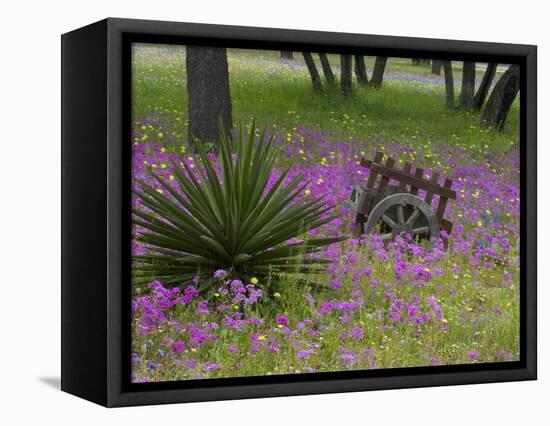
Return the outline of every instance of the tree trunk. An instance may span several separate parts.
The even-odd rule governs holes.
[[[324,75],[326,80],[329,85],[335,85],[336,81],[334,75],[332,71],[331,66],[326,53],[319,53],[319,55]]]
[[[280,57],[283,59],[293,59],[293,52],[291,51],[281,51],[280,53]]]
[[[362,86],[367,86],[368,84],[368,79],[364,58],[362,55],[354,55],[354,61],[355,65],[354,69],[358,83]]]
[[[317,68],[310,52],[304,52],[303,55],[306,64],[310,75],[314,90],[317,92],[322,92],[322,85],[320,77]]]
[[[475,62],[465,61],[464,60],[463,65],[462,81],[460,99],[460,108],[464,110],[469,110],[473,109],[474,98],[475,80]]]
[[[371,86],[377,88],[381,87],[384,75],[386,63],[388,58],[384,57],[378,56],[375,61],[372,77],[370,82]]]
[[[188,111],[189,117],[188,140],[191,145],[199,143],[214,145],[214,151],[219,145],[220,132],[224,132],[231,138],[232,118],[228,67],[226,48],[194,46],[186,46],[186,64],[188,99]]]
[[[450,109],[455,109],[454,88],[454,83],[452,69],[452,65],[451,61],[442,61],[444,72],[445,79],[446,99],[446,107]]]
[[[441,72],[442,62],[438,60],[432,60],[432,71],[431,69],[432,74],[439,75],[441,75]]]
[[[344,96],[349,96],[352,92],[352,55],[343,54],[340,56],[341,60],[341,90]]]
[[[511,65],[498,81],[495,86],[488,100],[482,119],[482,125],[495,128],[502,132],[509,111],[519,91],[520,85],[520,69],[519,65]]]
[[[498,64],[494,63],[489,63],[481,83],[476,94],[474,98],[474,104],[473,108],[477,111],[481,110],[486,98],[495,75]]]

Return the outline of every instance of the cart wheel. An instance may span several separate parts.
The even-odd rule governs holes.
[[[439,223],[433,210],[429,204],[417,196],[407,193],[401,193],[385,197],[374,207],[369,215],[365,224],[365,231],[367,234],[375,231],[378,225],[383,240],[388,241],[399,235],[411,234],[413,238],[424,239],[438,238],[440,234],[440,230]]]

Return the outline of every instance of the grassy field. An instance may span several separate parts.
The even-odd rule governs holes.
[[[319,279],[327,286],[322,290],[298,284],[296,275],[286,275],[276,287],[269,281],[237,282],[220,271],[216,291],[208,298],[197,293],[193,283],[180,290],[167,290],[160,281],[134,288],[133,313],[133,378],[134,382],[416,366],[508,361],[519,358],[519,116],[517,103],[512,109],[503,133],[481,128],[479,114],[445,110],[444,82],[425,65],[415,66],[405,59],[389,59],[383,86],[379,91],[354,85],[354,95],[344,98],[336,87],[315,95],[301,56],[296,54],[294,60],[280,60],[278,52],[228,51],[234,124],[247,126],[252,120],[275,135],[282,150],[279,166],[293,164],[293,174],[302,173],[312,182],[307,191],[313,195],[322,195],[335,204],[339,217],[315,232],[321,235],[351,235],[352,213],[344,204],[354,182],[363,183],[369,172],[358,165],[359,158],[380,149],[402,163],[407,160],[424,167],[429,177],[436,171],[453,178],[457,199],[449,204],[448,217],[455,224],[446,249],[441,242],[430,244],[399,240],[385,247],[374,235],[361,244],[355,239],[327,248],[326,255],[336,260]],[[185,62],[185,48],[140,46],[133,50],[133,174],[144,179],[146,167],[170,180],[169,159],[184,152],[186,164],[193,166],[198,159],[186,149],[187,129]],[[454,63],[456,97],[460,89],[460,63]],[[329,57],[337,75],[338,57]],[[147,249],[134,242],[134,253]],[[372,69],[373,58],[367,58],[367,69]],[[477,81],[484,74],[481,66]]]
[[[432,75],[428,65],[413,66],[409,60],[391,58],[388,62],[383,90],[375,90],[354,86],[354,96],[348,98],[341,95],[338,88],[327,88],[323,96],[314,96],[307,70],[300,54],[294,54],[295,60],[279,60],[279,52],[229,51],[230,81],[234,122],[245,124],[255,117],[260,128],[272,129],[276,133],[290,132],[301,126],[316,130],[334,130],[351,138],[367,141],[382,137],[393,142],[426,148],[429,144],[447,142],[469,149],[483,151],[485,144],[506,150],[518,139],[519,117],[517,101],[511,112],[504,133],[492,132],[479,127],[479,114],[445,110],[444,85],[442,77]],[[149,142],[159,140],[156,123],[164,133],[161,143],[180,146],[187,139],[187,98],[184,48],[167,46],[163,49],[142,47],[134,52],[134,94],[133,113],[136,120],[154,116],[154,122],[148,132]],[[460,90],[461,67],[455,62],[454,73],[457,100]],[[329,55],[335,74],[339,68],[338,56]],[[374,58],[366,58],[367,68],[372,69]],[[478,70],[477,82],[481,80],[483,73]]]

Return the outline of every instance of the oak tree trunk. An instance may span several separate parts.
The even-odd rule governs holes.
[[[341,61],[341,77],[340,81],[341,85],[341,90],[343,95],[346,96],[350,95],[352,92],[352,56],[345,54],[340,55]]]
[[[446,107],[450,109],[455,109],[454,86],[454,82],[453,78],[452,65],[451,61],[446,61],[442,61],[442,65],[444,70],[445,81],[446,99]]]
[[[370,82],[371,86],[377,88],[381,87],[384,75],[386,63],[388,58],[384,57],[378,56],[375,61],[372,77]]]
[[[509,111],[519,91],[520,85],[520,69],[519,65],[511,65],[498,81],[492,91],[485,108],[482,119],[482,125],[495,128],[502,132]]]
[[[489,63],[488,65],[481,83],[474,97],[474,104],[473,108],[478,111],[481,110],[486,98],[495,75],[498,64],[494,63]]]
[[[317,92],[322,92],[322,85],[318,70],[312,57],[311,53],[307,52],[303,52],[303,56],[309,72],[314,90]]]
[[[293,52],[291,51],[281,51],[280,53],[280,57],[283,59],[293,59]]]
[[[441,75],[442,62],[439,60],[432,60],[432,68],[431,70],[432,74],[439,75]]]
[[[354,55],[354,62],[355,64],[354,69],[357,80],[360,86],[367,86],[368,84],[368,79],[364,58],[362,55]]]
[[[331,66],[326,53],[319,53],[319,56],[321,63],[324,75],[326,80],[329,85],[335,85],[336,81],[334,75],[332,71]]]
[[[460,108],[464,110],[472,110],[474,101],[475,77],[475,62],[465,61],[463,63],[462,81],[460,99]]]
[[[191,145],[199,143],[213,145],[215,151],[219,145],[220,132],[224,132],[231,138],[232,116],[228,67],[226,49],[217,47],[186,46],[186,64],[188,99],[188,111],[189,117],[188,140]]]

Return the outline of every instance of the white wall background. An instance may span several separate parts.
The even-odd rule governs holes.
[[[539,267],[539,382],[532,382],[237,401],[108,410],[58,391],[60,345],[60,34],[109,16],[240,25],[522,43],[539,45],[539,164],[550,161],[550,142],[547,121],[549,113],[547,76],[550,72],[548,16],[544,2],[532,0],[515,1],[427,0],[358,1],[238,0],[215,0],[25,1],[4,1],[2,8],[0,55],[0,266],[0,394],[0,422],[7,425],[31,424],[132,425],[192,424],[333,425],[371,424],[482,425],[548,424],[548,396],[550,379],[548,370],[550,293],[548,289],[550,274],[545,262],[550,253],[549,194],[541,189],[550,186],[550,170],[541,166],[539,176]]]

